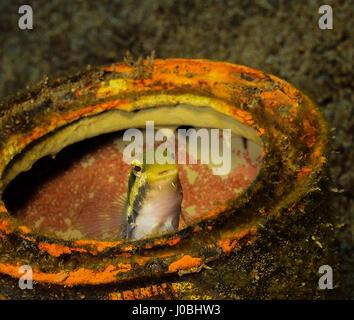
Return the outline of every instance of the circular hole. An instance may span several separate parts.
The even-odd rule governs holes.
[[[123,140],[123,131],[102,135],[76,143],[65,148],[54,157],[46,157],[37,161],[29,171],[19,174],[6,188],[3,197],[9,211],[26,224],[39,232],[63,239],[70,240],[79,239],[118,240],[123,237],[124,222],[129,220],[126,214],[126,205],[130,165],[124,162],[123,153],[129,142]],[[175,180],[165,180],[175,187],[167,196],[166,185],[159,185],[160,192],[151,192],[151,187],[143,194],[138,192],[132,196],[134,200],[143,202],[139,210],[146,208],[146,202],[155,206],[151,216],[157,216],[149,222],[141,218],[130,217],[130,221],[137,229],[141,223],[151,223],[151,227],[145,227],[147,237],[156,235],[152,226],[163,219],[163,212],[171,201],[177,201],[183,190],[183,197],[181,205],[181,213],[177,213],[178,221],[175,229],[181,229],[190,223],[199,220],[226,201],[235,198],[245,190],[257,176],[262,162],[262,148],[248,139],[232,134],[230,155],[231,165],[227,174],[213,174],[213,168],[221,167],[213,162],[211,149],[208,163],[201,163],[202,152],[201,143],[198,143],[196,153],[190,154],[188,138],[186,146],[186,164],[178,162],[178,134],[175,134],[175,153],[172,158],[177,159],[178,176],[181,188],[179,189]],[[170,179],[174,170],[162,168],[157,170],[157,175],[163,179]],[[144,174],[144,168],[139,165],[133,165],[135,173]],[[220,132],[219,151],[223,155],[223,136]],[[174,128],[176,133],[181,129],[188,130],[197,128],[186,126]],[[210,134],[210,127],[206,132]]]

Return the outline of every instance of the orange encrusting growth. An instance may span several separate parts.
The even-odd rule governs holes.
[[[230,252],[239,245],[239,242],[238,241],[248,235],[252,235],[256,233],[257,229],[258,228],[250,228],[231,236],[226,237],[223,239],[218,240],[218,246],[222,249],[224,253],[228,253]]]
[[[47,273],[41,272],[34,268],[32,276],[34,281],[55,283],[60,284],[71,286],[78,284],[95,284],[108,283],[116,280],[117,274],[127,272],[131,270],[131,264],[120,264],[116,266],[110,265],[105,268],[105,270],[100,272],[84,268],[79,268],[78,270],[69,272],[65,271],[61,271],[57,273]],[[20,277],[19,270],[21,263],[14,265],[7,263],[0,263],[0,272],[4,273],[16,278]]]
[[[9,219],[0,219],[0,231],[4,232],[6,234],[11,234],[13,232],[14,228],[11,223],[11,220]]]
[[[31,232],[31,229],[26,226],[20,226],[18,227],[22,232],[23,234],[27,234]]]
[[[53,256],[58,257],[63,254],[67,253],[70,254],[71,252],[71,251],[68,247],[56,244],[51,244],[44,242],[42,242],[38,244],[38,248],[41,250],[44,250]]]
[[[202,261],[202,259],[201,258],[193,257],[189,255],[184,255],[183,257],[176,261],[170,264],[168,271],[168,272],[172,273],[178,271],[188,269],[201,265]]]
[[[157,285],[153,284],[153,285],[136,289],[131,290],[127,290],[120,292],[115,292],[109,293],[108,298],[110,300],[133,300],[152,299],[158,297],[167,297],[177,299],[182,296],[185,295],[189,296],[193,287],[193,285],[189,283],[183,282],[176,282],[168,283],[164,282]],[[201,299],[207,298],[203,296]]]
[[[105,241],[86,240],[77,240],[73,243],[79,246],[83,245],[92,247],[93,249],[99,251],[97,252],[101,252],[108,248],[114,247],[120,244],[122,244],[122,241],[111,241],[113,242]]]

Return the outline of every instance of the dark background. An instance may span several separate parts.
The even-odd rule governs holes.
[[[320,107],[333,130],[333,147],[330,174],[333,182],[332,191],[335,196],[332,202],[338,250],[340,254],[341,276],[347,288],[347,298],[354,298],[353,255],[354,173],[353,167],[354,99],[353,87],[354,39],[354,1],[328,1],[242,0],[238,1],[204,0],[188,1],[170,0],[73,1],[67,0],[26,1],[0,0],[0,100],[47,77],[52,78],[85,69],[89,65],[94,66],[121,61],[128,49],[135,57],[149,55],[152,50],[156,51],[157,58],[203,58],[242,64],[266,71],[287,80],[309,95]],[[23,4],[31,4],[34,14],[34,29],[22,31],[18,27],[18,7]],[[334,30],[320,30],[318,26],[318,8],[325,3],[333,7]]]

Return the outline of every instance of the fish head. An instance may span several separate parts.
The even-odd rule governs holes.
[[[171,183],[172,187],[174,183],[179,183],[179,175],[178,168],[175,162],[174,154],[170,153],[165,150],[165,154],[158,154],[152,150],[150,151],[145,151],[143,155],[143,162],[138,159],[133,159],[131,163],[130,178],[131,182],[128,188],[140,188],[142,185],[147,184],[150,186],[157,186],[166,185],[167,183]]]

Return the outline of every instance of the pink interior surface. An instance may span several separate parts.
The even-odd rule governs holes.
[[[77,230],[76,225],[82,211],[88,208],[95,214],[95,205],[98,209],[105,203],[115,197],[127,192],[128,175],[130,167],[123,160],[123,149],[129,142],[122,142],[122,136],[119,132],[114,134],[106,135],[104,139],[97,137],[76,146],[72,146],[62,152],[67,158],[75,150],[75,161],[66,162],[66,165],[53,173],[47,168],[50,174],[37,185],[31,188],[31,193],[28,198],[20,207],[16,208],[16,216],[29,226],[41,232],[48,233],[64,239],[73,239],[88,238],[88,233],[83,229]],[[190,216],[201,217],[228,200],[236,197],[248,187],[257,176],[262,162],[262,149],[252,142],[233,135],[232,144],[232,169],[228,175],[221,176],[213,175],[211,166],[204,164],[178,164],[180,180],[183,190],[182,210]],[[53,159],[49,167],[61,166],[60,161]],[[180,228],[184,227],[184,220],[180,221]],[[37,169],[39,173],[42,169],[39,164]],[[112,233],[111,238],[114,239],[116,235]],[[14,184],[13,190],[18,190]]]

